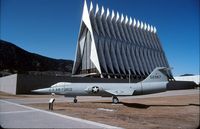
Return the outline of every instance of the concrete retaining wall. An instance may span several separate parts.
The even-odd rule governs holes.
[[[189,89],[193,89],[197,86],[195,82],[191,81],[171,81],[173,82],[169,82],[167,85],[167,90],[178,90]]]
[[[12,75],[3,77],[0,78],[0,91],[1,91],[12,94],[16,94],[17,84],[17,74]]]

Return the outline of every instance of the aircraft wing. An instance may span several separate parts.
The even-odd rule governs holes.
[[[126,96],[133,95],[134,91],[134,90],[127,89],[129,90],[123,89],[117,89],[113,90],[105,90],[105,92],[106,92],[113,95],[120,96]]]

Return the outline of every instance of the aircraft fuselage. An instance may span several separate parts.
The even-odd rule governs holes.
[[[113,94],[111,94],[111,92],[116,94],[116,96],[124,96],[141,95],[155,93],[162,92],[166,91],[166,86],[168,82],[163,82],[139,83],[74,83],[63,82],[55,84],[51,87],[42,89],[35,90],[36,92],[41,93],[52,93],[64,95],[69,97],[82,96],[100,96],[105,97],[113,96]]]

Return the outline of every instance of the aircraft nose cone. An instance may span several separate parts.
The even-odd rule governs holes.
[[[49,91],[49,89],[47,88],[43,88],[45,89],[40,89],[32,90],[32,92],[39,93],[48,93]]]

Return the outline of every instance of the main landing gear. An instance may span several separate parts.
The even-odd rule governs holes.
[[[113,96],[112,99],[112,103],[116,104],[119,103],[119,98],[118,100],[117,96]],[[73,102],[76,103],[78,102],[77,98],[75,96]]]
[[[73,99],[74,103],[78,103],[76,102],[78,101],[76,97],[74,97],[74,101]]]
[[[119,98],[118,100],[117,96],[113,96],[112,99],[112,103],[116,104],[119,103]]]

